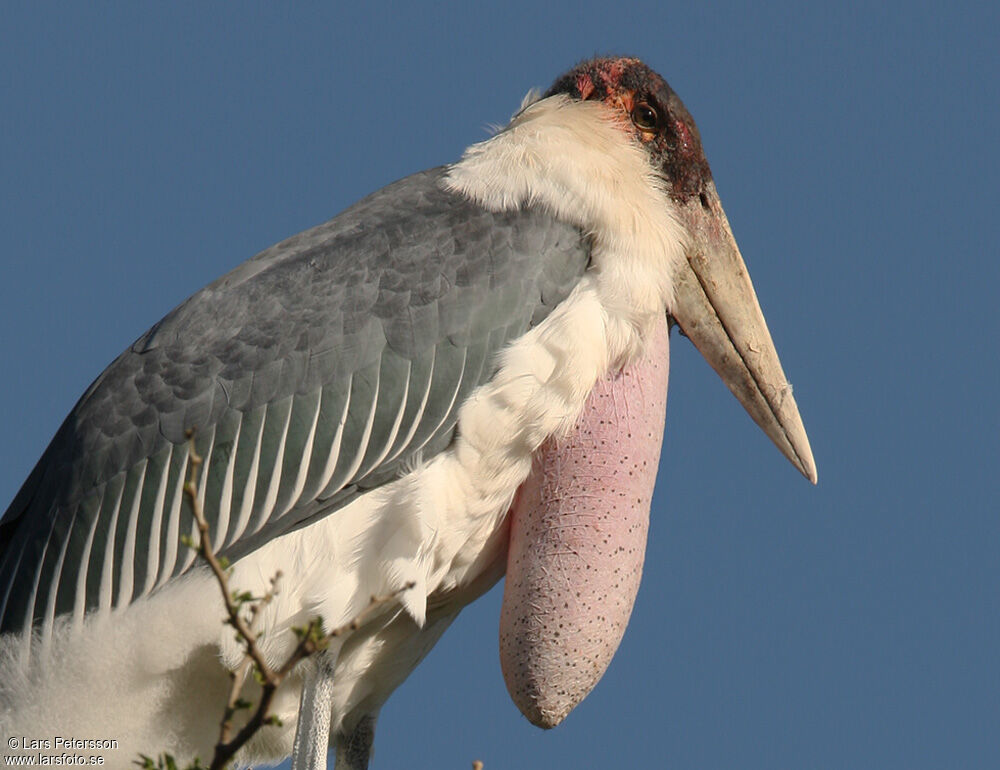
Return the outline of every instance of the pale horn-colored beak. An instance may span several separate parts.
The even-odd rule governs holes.
[[[681,218],[690,235],[686,264],[675,279],[675,303],[671,313],[686,336],[691,340],[756,422],[803,475],[813,483],[817,483],[817,471],[807,436],[791,388],[784,374],[747,270],[730,228],[713,182],[709,181],[703,193],[681,205]]]

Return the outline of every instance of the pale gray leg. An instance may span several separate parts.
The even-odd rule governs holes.
[[[362,718],[351,732],[344,734],[339,734],[336,738],[336,770],[367,770],[372,751],[376,715],[372,714]]]
[[[304,679],[292,756],[292,770],[326,770],[332,712],[333,690],[333,661],[328,654],[320,653],[316,658],[314,664],[308,667]]]

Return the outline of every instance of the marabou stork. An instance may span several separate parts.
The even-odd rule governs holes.
[[[817,476],[806,434],[721,204],[692,118],[665,80],[635,58],[596,58],[562,75],[544,95],[530,94],[507,126],[450,165],[415,174],[372,194],[328,222],[274,245],[190,297],[126,349],[83,394],[5,513],[0,533],[0,722],[16,736],[114,733],[123,743],[107,761],[127,767],[138,752],[210,756],[230,670],[239,664],[242,650],[223,625],[219,589],[180,538],[194,527],[181,486],[190,451],[185,431],[196,427],[197,450],[205,457],[198,492],[219,551],[233,563],[232,585],[260,594],[279,568],[286,577],[264,617],[267,653],[280,660],[295,642],[289,628],[319,614],[333,626],[357,616],[373,594],[401,593],[285,682],[273,705],[284,726],[264,728],[239,757],[244,762],[295,755],[295,767],[323,767],[328,746],[337,748],[338,768],[366,768],[379,709],[462,609],[508,573],[501,622],[501,662],[512,698],[533,723],[554,726],[595,686],[620,641],[637,589],[665,412],[669,320],[680,326],[778,448],[813,483]]]

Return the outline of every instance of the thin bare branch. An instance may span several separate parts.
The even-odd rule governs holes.
[[[225,622],[233,627],[245,650],[245,658],[236,669],[230,672],[231,684],[226,706],[220,725],[219,736],[209,770],[223,770],[237,752],[264,724],[280,724],[277,718],[269,713],[277,689],[290,672],[304,659],[328,647],[332,640],[358,628],[378,606],[390,603],[415,585],[412,581],[392,592],[371,598],[369,604],[353,620],[325,633],[321,617],[314,618],[303,628],[293,629],[299,638],[298,643],[286,660],[275,668],[270,665],[258,643],[262,611],[278,592],[281,571],[272,577],[268,591],[261,598],[234,591],[230,588],[228,563],[216,556],[211,539],[210,528],[197,493],[199,472],[204,459],[195,450],[194,431],[188,431],[189,447],[188,473],[183,490],[189,502],[199,535],[198,543],[188,542],[209,566],[222,592],[227,616]],[[240,697],[247,673],[257,671],[261,685],[261,696],[248,722],[233,736],[233,721],[237,712],[252,707]],[[242,612],[244,605],[249,605],[249,618],[243,618]]]

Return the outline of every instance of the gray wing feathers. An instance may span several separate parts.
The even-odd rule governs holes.
[[[588,265],[589,248],[581,232],[536,209],[495,215],[441,188],[442,168],[409,177],[378,192],[327,223],[272,247],[202,290],[165,317],[112,363],[81,398],[5,515],[0,531],[8,541],[0,544],[0,630],[14,630],[70,612],[78,622],[86,610],[124,606],[190,568],[195,554],[180,544],[180,535],[194,530],[182,489],[188,456],[184,431],[196,427],[196,448],[204,457],[198,491],[218,550],[234,560],[276,536],[333,511],[358,494],[399,476],[415,457],[429,458],[451,443],[461,401],[492,375],[496,352],[550,312],[570,292]]]

